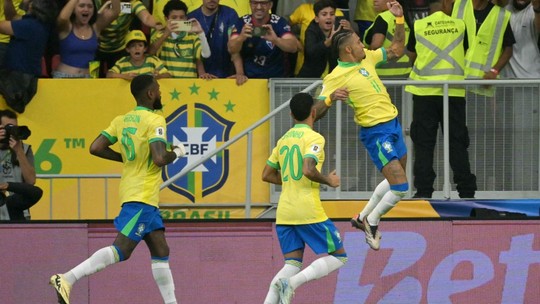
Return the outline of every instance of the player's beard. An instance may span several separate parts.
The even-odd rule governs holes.
[[[153,105],[153,109],[156,110],[160,110],[164,107],[163,106],[161,102],[161,97],[158,97],[154,100]]]

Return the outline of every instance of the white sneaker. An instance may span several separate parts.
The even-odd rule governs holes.
[[[278,289],[279,293],[280,300],[280,304],[290,304],[293,296],[294,296],[294,291],[290,285],[289,282],[288,278],[280,278],[275,284]]]
[[[367,221],[367,215],[362,221],[363,227],[364,225],[365,239],[367,244],[374,250],[379,250],[380,246],[380,241],[381,237],[380,233],[378,229],[376,230],[375,235],[373,235],[371,227]]]

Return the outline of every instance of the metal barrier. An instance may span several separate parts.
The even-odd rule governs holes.
[[[477,175],[478,191],[475,198],[540,198],[540,120],[539,116],[540,100],[540,80],[505,80],[490,81],[476,80],[478,81],[452,82],[439,81],[425,82],[403,81],[383,81],[399,111],[409,153],[407,171],[409,181],[412,186],[412,162],[414,161],[412,145],[409,135],[409,127],[412,120],[412,96],[404,91],[404,86],[408,84],[421,85],[440,85],[446,90],[453,85],[464,85],[468,88],[479,85],[494,85],[496,94],[492,97],[488,97],[467,93],[467,121],[471,143],[469,150],[472,171]],[[368,199],[374,188],[383,178],[372,163],[358,139],[358,126],[354,123],[352,109],[342,103],[336,103],[325,117],[316,123],[315,129],[325,137],[327,145],[326,150],[327,159],[323,168],[324,173],[336,168],[342,180],[341,187],[334,189],[322,186],[321,197],[327,200],[352,199]],[[270,79],[270,113],[215,150],[209,152],[205,156],[162,184],[162,189],[246,135],[248,139],[246,177],[246,200],[244,207],[248,216],[251,206],[251,150],[253,130],[265,122],[271,119],[270,147],[274,146],[277,140],[292,124],[288,109],[288,102],[293,95],[301,91],[311,93],[315,98],[320,92],[322,81],[310,79]],[[434,198],[457,198],[457,194],[452,191],[451,175],[448,158],[448,142],[440,131],[434,159],[434,168],[438,177],[435,182]],[[77,179],[80,187],[80,180],[102,178],[105,183],[104,202],[107,206],[107,183],[110,178],[119,178],[119,175],[41,175],[37,178],[50,179],[51,219],[52,209],[53,183],[55,179]],[[270,203],[277,203],[281,187],[272,185]],[[186,204],[192,209],[198,205]],[[173,204],[181,208],[184,204]],[[80,208],[80,196],[78,202]]]
[[[409,135],[409,127],[412,120],[412,95],[403,91],[407,84],[448,87],[454,85],[464,85],[467,89],[467,121],[470,138],[469,154],[472,172],[477,175],[478,191],[475,197],[479,199],[498,198],[540,198],[539,172],[540,162],[540,126],[539,122],[540,94],[540,80],[499,80],[493,81],[479,80],[459,82],[437,81],[423,82],[395,81],[383,81],[391,97],[400,112],[399,117],[405,132],[408,152],[407,176],[412,186],[412,163],[414,159],[413,147]],[[315,124],[315,129],[325,136],[327,144],[326,150],[327,160],[323,168],[325,172],[336,168],[342,179],[341,187],[333,190],[322,186],[321,196],[325,199],[367,199],[375,187],[383,178],[372,163],[358,139],[359,127],[354,124],[352,108],[341,103],[336,103],[326,116]],[[451,172],[448,159],[448,150],[444,144],[445,138],[440,130],[434,158],[434,169],[438,177],[435,182],[434,198],[448,199],[458,197],[452,186]],[[314,81],[307,79],[280,79],[271,81],[271,109],[286,102],[296,93]],[[288,111],[283,111],[275,116],[272,124],[271,147],[277,140],[291,125],[291,119]],[[469,93],[475,86],[493,84],[496,95],[489,97]],[[276,201],[281,187],[273,187],[272,202]],[[320,85],[309,92],[316,97],[320,90]]]

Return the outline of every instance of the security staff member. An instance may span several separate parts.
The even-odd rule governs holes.
[[[373,24],[367,29],[363,38],[364,43],[368,49],[375,50],[381,47],[389,48],[392,43],[395,31],[396,24],[395,21],[396,17],[391,12],[386,9],[386,1],[384,4],[385,11],[381,12],[376,18]],[[386,79],[392,78],[397,79],[404,79],[408,78],[412,65],[408,54],[404,54],[403,56],[397,59],[388,61],[382,64],[377,65],[376,70],[379,77]],[[410,32],[409,26],[405,23],[404,27],[405,33],[405,41],[408,41]]]
[[[510,12],[492,3],[488,0],[455,0],[451,8],[451,16],[455,18],[464,20],[469,34],[468,42],[469,48],[466,54],[465,61],[466,65],[465,70],[466,79],[494,79],[498,78],[499,73],[511,58],[513,51],[512,47],[515,41],[511,27],[509,23],[511,14]],[[474,87],[473,93],[489,96],[493,96],[493,88],[478,87]],[[445,11],[450,10],[445,5]]]
[[[407,47],[411,54],[411,58],[415,61],[409,79],[426,81],[431,80],[463,80],[465,76],[466,27],[463,20],[450,17],[441,11],[442,5],[440,0],[431,3],[432,14],[425,18],[415,21],[410,39]],[[434,189],[433,185],[436,175],[433,169],[434,148],[437,140],[438,126],[443,124],[443,86],[417,86],[409,85],[404,89],[413,94],[413,121],[411,127],[411,137],[413,141],[415,159],[413,168],[414,182],[417,191],[414,197],[419,198],[431,198]],[[465,91],[463,87],[454,86],[449,88],[449,132],[444,131],[450,142],[450,164],[454,174],[454,182],[461,198],[473,198],[477,188],[475,175],[471,173],[468,154],[469,138],[466,123],[466,108]]]

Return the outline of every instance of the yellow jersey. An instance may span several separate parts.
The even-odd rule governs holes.
[[[267,164],[277,170],[281,170],[282,187],[282,191],[279,199],[276,218],[276,224],[285,225],[297,225],[317,223],[327,220],[328,218],[322,206],[320,198],[320,184],[312,181],[303,175],[302,170],[304,158],[311,157],[317,162],[316,168],[320,171],[322,167],[325,157],[324,150],[325,140],[323,136],[313,130],[310,126],[303,124],[297,124],[289,130],[280,138],[267,161]]]
[[[386,62],[386,51],[383,47],[376,50],[370,50],[364,49],[367,56],[359,62],[345,62],[339,61],[335,69],[323,79],[323,87],[319,99],[324,100],[337,89],[342,88],[347,88],[349,92],[349,97],[346,103],[353,108],[355,114],[354,119],[357,124],[363,127],[369,127],[389,121],[398,116],[398,110],[392,102],[386,89],[376,72],[375,68],[377,64]]]
[[[166,137],[166,123],[164,117],[155,113],[151,110],[147,108],[139,106],[124,115],[118,116],[112,121],[108,128],[100,133],[108,138],[113,144],[119,141],[121,145],[120,152],[122,156],[123,164],[123,169],[120,184],[120,200],[122,204],[131,201],[140,202],[157,207],[159,207],[159,188],[162,181],[161,174],[161,169],[153,162],[151,154],[150,145],[152,142],[161,141],[167,144]]]

